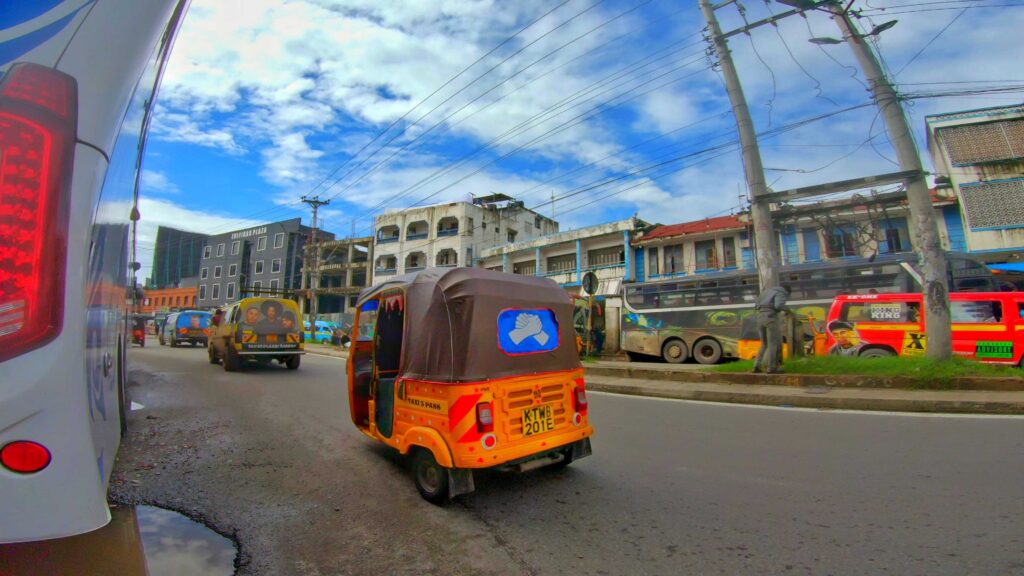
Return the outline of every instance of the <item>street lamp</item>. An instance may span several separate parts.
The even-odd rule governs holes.
[[[887,30],[893,27],[897,24],[898,20],[891,20],[875,26],[869,33],[857,36],[861,38],[877,36],[882,32]],[[830,37],[811,37],[808,41],[815,44],[822,45],[830,45],[843,43],[843,40]]]

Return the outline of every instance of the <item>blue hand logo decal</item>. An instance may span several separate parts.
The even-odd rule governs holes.
[[[499,346],[507,354],[513,355],[532,354],[550,351],[558,348],[559,342],[558,324],[553,312],[548,309],[529,310],[517,309],[509,309],[501,312],[498,318],[498,326]]]

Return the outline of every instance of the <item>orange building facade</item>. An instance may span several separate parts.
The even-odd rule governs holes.
[[[145,290],[142,301],[141,312],[145,314],[164,311],[182,310],[195,307],[198,290],[196,286],[187,288],[173,288]]]

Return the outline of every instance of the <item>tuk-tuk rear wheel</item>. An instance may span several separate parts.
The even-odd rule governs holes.
[[[412,471],[417,489],[423,498],[429,502],[439,505],[445,502],[448,496],[448,475],[447,470],[438,464],[430,451],[425,449],[418,449],[412,459]]]

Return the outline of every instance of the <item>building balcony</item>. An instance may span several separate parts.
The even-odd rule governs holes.
[[[407,234],[406,239],[408,241],[426,239],[428,238],[428,232],[422,232],[424,233]]]
[[[396,268],[377,268],[374,270],[374,274],[379,276],[382,275],[392,275],[396,274],[397,270]]]
[[[378,238],[376,241],[377,245],[378,244],[397,243],[399,241],[399,237],[395,236],[394,237],[382,238]]]
[[[405,270],[406,273],[409,273],[424,270],[426,266],[407,266]]]
[[[437,237],[443,237],[454,236],[458,235],[458,229],[448,229],[444,230],[439,230],[437,233]]]

